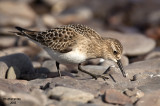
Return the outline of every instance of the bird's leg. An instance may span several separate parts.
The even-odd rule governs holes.
[[[56,60],[56,66],[59,76],[60,77],[61,77],[61,73],[59,68],[59,64]]]
[[[114,82],[116,82],[112,75],[109,73],[107,72],[111,71],[111,69],[110,71],[111,67],[116,67],[114,66],[109,66],[103,74],[108,74]]]
[[[109,78],[107,77],[102,75],[98,75],[90,73],[91,72],[86,71],[82,68],[81,64],[78,64],[78,67],[79,71],[83,72],[91,76],[96,79],[99,78],[101,78],[105,80]]]

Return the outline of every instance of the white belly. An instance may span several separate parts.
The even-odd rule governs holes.
[[[54,51],[49,48],[44,48],[48,53],[51,57],[60,63],[65,64],[78,64],[83,62],[87,60],[85,59],[87,59],[85,54],[81,52],[77,49],[76,49],[73,51],[66,53],[61,53]]]

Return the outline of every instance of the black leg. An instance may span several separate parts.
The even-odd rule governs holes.
[[[96,79],[98,78],[102,78],[105,79],[103,80],[108,79],[108,77],[101,75],[96,75],[86,71],[81,67],[81,64],[78,64],[78,67],[79,71],[83,72],[91,76]]]
[[[109,72],[111,68],[111,66],[109,66],[103,74],[108,74],[115,83],[116,81],[115,80]]]
[[[56,60],[56,65],[59,76],[60,77],[61,77],[61,73],[59,68],[59,64]]]

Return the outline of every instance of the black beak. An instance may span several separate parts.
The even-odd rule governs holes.
[[[123,75],[123,77],[126,77],[126,74],[123,68],[122,64],[120,60],[117,60],[117,64],[119,67]]]

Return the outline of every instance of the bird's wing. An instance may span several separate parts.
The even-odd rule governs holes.
[[[76,24],[73,24],[69,25],[60,26],[63,28],[71,28],[75,30],[75,32],[76,32],[83,36],[92,40],[92,39],[97,40],[101,40],[102,39],[100,35],[94,30],[89,27],[85,26],[86,25]]]
[[[54,50],[61,53],[66,53],[71,51],[72,49],[72,45],[73,47],[76,43],[76,38],[79,34],[76,33],[73,29],[68,27],[69,28],[56,28],[49,30],[41,32],[36,31],[32,31],[24,29],[20,27],[16,27],[16,29],[20,32],[13,32],[17,34],[17,35],[24,36],[25,36],[40,43],[41,44]]]

